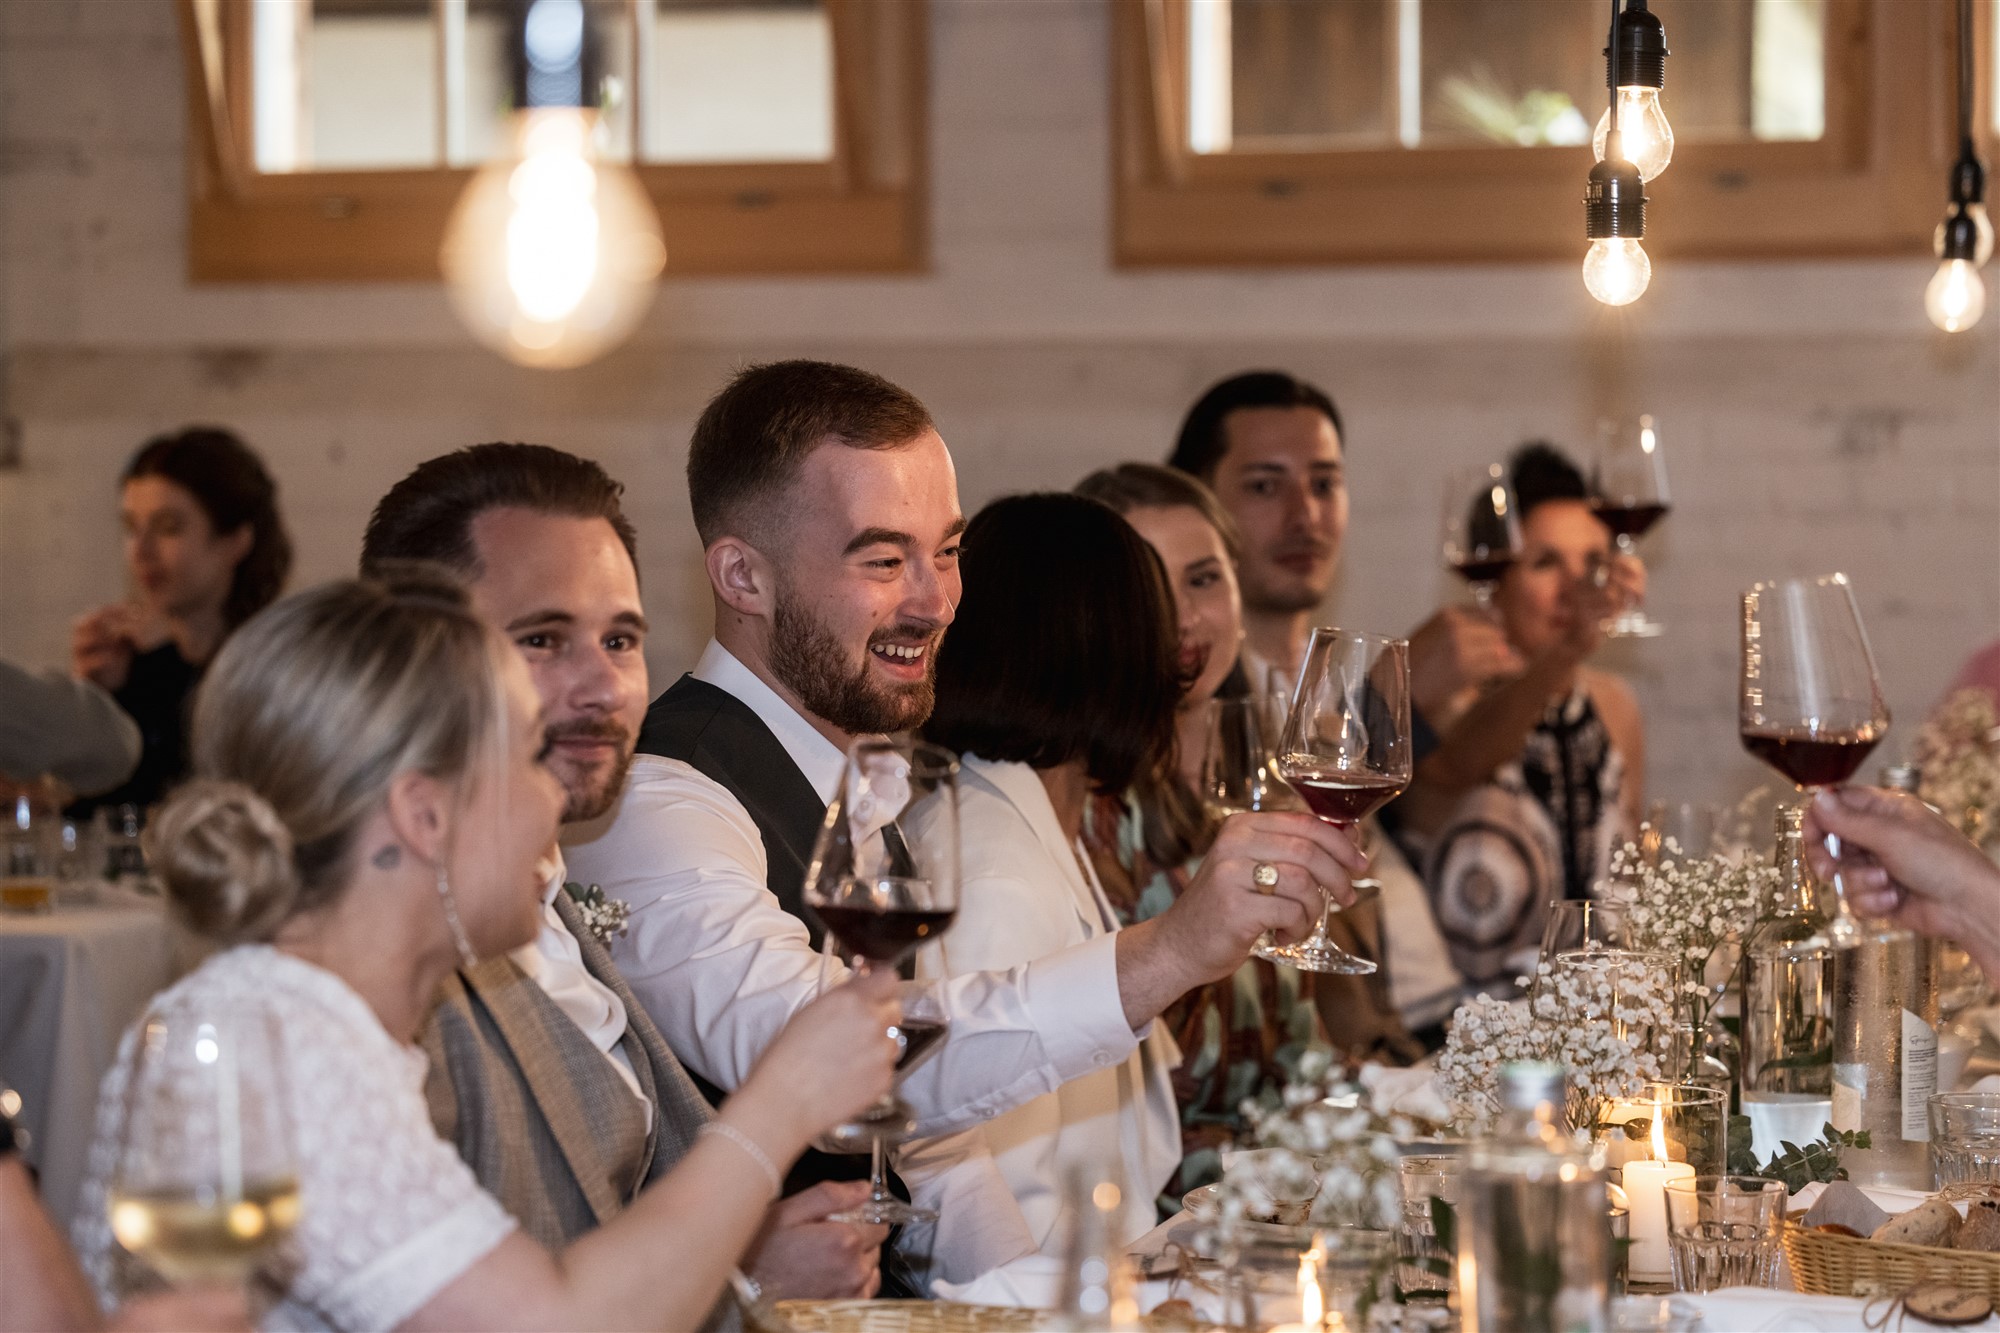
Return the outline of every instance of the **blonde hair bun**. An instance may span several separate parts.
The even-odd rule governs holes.
[[[196,780],[180,787],[150,820],[147,832],[147,856],[179,915],[192,930],[221,944],[265,940],[290,913],[300,888],[292,835],[269,802],[250,787],[233,781]]]

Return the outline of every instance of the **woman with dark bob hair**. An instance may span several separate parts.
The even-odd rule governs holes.
[[[277,486],[257,455],[234,434],[215,427],[194,427],[150,440],[136,453],[122,474],[120,511],[131,600],[98,608],[78,620],[72,634],[72,671],[108,690],[140,727],[144,744],[138,766],[126,783],[80,808],[155,805],[188,772],[187,704],[206,666],[234,630],[280,596],[292,565],[292,547],[279,510]]]
[[[960,798],[962,889],[957,924],[918,966],[946,974],[1011,968],[1121,928],[1080,840],[1086,806],[1095,794],[1122,791],[1171,756],[1181,687],[1174,603],[1161,564],[1149,545],[1116,513],[1096,501],[1068,494],[1033,494],[997,500],[974,517],[965,534],[962,559],[965,595],[937,657],[937,702],[924,736],[962,755]],[[1121,1192],[1121,1244],[1137,1238],[1155,1223],[1154,1198],[1181,1163],[1179,1119],[1170,1075],[1180,1053],[1158,1025],[1131,1056],[987,1122],[981,1131],[1041,1250],[1052,1253],[1064,1237],[1062,1183],[1069,1168],[1111,1169]],[[1276,813],[1238,816],[1226,822],[1197,876],[1249,881],[1256,863],[1310,815]]]

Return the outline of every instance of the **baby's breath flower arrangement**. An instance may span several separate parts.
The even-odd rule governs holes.
[[[1242,1146],[1267,1150],[1233,1157],[1217,1190],[1221,1230],[1226,1236],[1246,1221],[1268,1220],[1257,1215],[1271,1199],[1312,1199],[1308,1219],[1310,1226],[1385,1229],[1397,1226],[1401,1212],[1395,1139],[1412,1135],[1415,1126],[1403,1118],[1378,1115],[1363,1102],[1350,1107],[1328,1100],[1351,1089],[1340,1083],[1326,1052],[1314,1051],[1302,1058],[1296,1075],[1276,1100],[1248,1100],[1241,1105],[1248,1127]]]
[[[1682,971],[1678,980],[1688,1020],[1697,1034],[1704,1033],[1721,988],[1735,969],[1731,951],[1739,948],[1779,875],[1774,865],[1748,857],[1739,859],[1721,855],[1687,857],[1671,837],[1664,842],[1657,864],[1648,864],[1637,845],[1626,842],[1611,859],[1612,898],[1622,905],[1630,948],[1672,956]]]
[[[1568,1121],[1580,1130],[1595,1125],[1609,1100],[1638,1095],[1647,1083],[1663,1078],[1675,1011],[1674,984],[1659,960],[1622,951],[1598,950],[1563,956],[1567,962],[1541,965],[1531,1000],[1507,1002],[1480,995],[1458,1009],[1437,1066],[1441,1090],[1453,1113],[1455,1129],[1470,1135],[1486,1131],[1498,1112],[1498,1071],[1503,1064],[1522,1059],[1560,1063],[1568,1074]]]
[[[1955,692],[1924,722],[1911,747],[1909,761],[1922,771],[1918,795],[1944,813],[1969,839],[1984,846],[2000,831],[1995,825],[2000,815],[2000,705],[1989,691],[1974,687]]]

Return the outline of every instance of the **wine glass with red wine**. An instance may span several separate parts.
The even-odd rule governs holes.
[[[1635,423],[1603,423],[1593,466],[1590,509],[1612,534],[1620,553],[1633,556],[1637,540],[1668,514],[1671,506],[1662,450],[1654,416],[1642,414]],[[1605,629],[1606,638],[1641,638],[1658,636],[1665,627],[1647,617],[1642,609],[1634,605],[1620,612]],[[1600,575],[1608,580],[1608,567]]]
[[[1445,565],[1468,583],[1481,610],[1490,609],[1493,587],[1518,555],[1521,543],[1518,514],[1513,492],[1502,464],[1493,463],[1453,469],[1447,477],[1441,523],[1441,545]]]
[[[1278,772],[1317,817],[1347,832],[1402,791],[1412,776],[1408,641],[1323,626],[1313,631],[1279,749]],[[1294,945],[1261,944],[1256,953],[1306,971],[1351,974],[1373,973],[1377,964],[1348,953],[1326,934],[1333,901],[1328,895],[1312,936]]]
[[[927,743],[876,737],[857,740],[850,749],[838,789],[827,811],[804,882],[804,902],[827,928],[829,950],[836,946],[858,972],[897,967],[922,945],[937,940],[955,919],[959,888],[958,762],[949,752]],[[889,1225],[935,1218],[892,1197],[885,1186],[884,1146],[907,1139],[916,1128],[912,1110],[893,1091],[857,1119],[835,1125],[818,1144],[826,1151],[873,1153],[872,1198],[840,1219]],[[905,1017],[893,1032],[902,1048],[898,1079],[942,1042],[948,1027],[941,1001],[905,986]],[[840,981],[829,965],[822,984]]]
[[[1839,575],[1756,584],[1742,595],[1739,731],[1744,748],[1788,779],[1804,795],[1849,781],[1881,739],[1891,722],[1871,650],[1849,580]],[[1837,948],[1857,943],[1862,935],[1837,869],[1834,878],[1835,913],[1828,926],[1828,938]],[[1830,834],[1826,847],[1838,864],[1839,842]]]

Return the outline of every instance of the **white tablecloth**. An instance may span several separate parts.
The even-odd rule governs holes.
[[[43,1197],[51,1213],[67,1228],[86,1169],[98,1087],[125,1028],[142,1013],[149,998],[177,976],[175,938],[159,901],[106,888],[90,905],[66,905],[50,916],[0,915],[0,1080],[12,1085],[23,1099],[22,1121],[32,1137],[27,1156],[40,1172]]]

